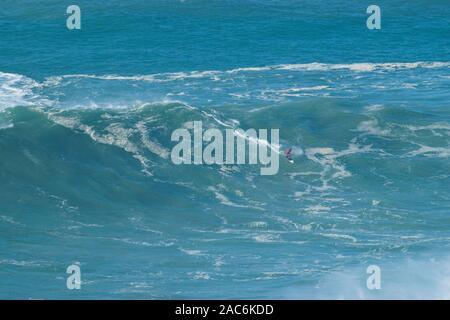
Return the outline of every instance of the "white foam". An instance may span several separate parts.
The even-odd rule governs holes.
[[[148,131],[146,127],[144,122],[139,122],[136,126],[141,134],[141,140],[143,144],[148,150],[164,159],[168,159],[169,157],[170,151],[162,146],[162,145],[155,141],[152,141],[149,137]]]
[[[183,80],[187,79],[191,79],[208,78],[212,80],[219,80],[218,76],[223,72],[220,71],[208,70],[206,71],[176,72],[170,73],[161,73],[142,75],[133,75],[129,76],[125,75],[109,74],[104,75],[88,74],[71,74],[59,76],[55,76],[47,78],[45,82],[46,85],[59,84],[65,79],[77,79],[84,78],[89,79],[117,81],[143,81],[150,82],[159,83]]]
[[[321,186],[311,188],[317,191],[322,192],[331,189],[335,188],[328,183],[334,179],[343,179],[351,176],[352,174],[346,169],[344,165],[339,162],[339,158],[358,153],[366,153],[372,150],[370,145],[366,146],[361,146],[355,143],[349,143],[347,149],[337,151],[329,147],[324,147],[308,148],[305,150],[305,154],[308,159],[318,164],[322,167],[322,171],[317,173],[320,175]],[[293,196],[299,197],[310,193],[310,189],[303,193],[297,193]],[[314,174],[314,172],[309,172],[308,175]]]
[[[345,156],[357,153],[365,153],[371,151],[371,146],[361,146],[354,143],[350,143],[347,149],[340,151],[336,151],[332,148],[328,147],[310,148],[306,149],[305,153],[307,158],[324,166],[330,166],[336,170],[342,173],[343,176],[349,176],[351,173],[346,173],[343,166],[337,163],[336,159]]]
[[[356,130],[357,131],[367,135],[384,136],[388,136],[392,132],[388,129],[383,129],[379,126],[378,121],[377,119],[371,119],[373,120],[369,120],[361,122],[358,126]]]
[[[10,129],[14,127],[14,124],[12,123],[7,123],[5,124],[0,124],[0,130]]]
[[[316,86],[308,87],[296,87],[284,89],[276,90],[263,90],[260,97],[267,100],[268,99],[276,100],[277,97],[292,97],[313,96],[317,96],[321,94],[322,96],[326,96],[329,94],[321,91],[327,90],[331,90],[330,86],[321,85]],[[314,93],[319,90],[322,93]]]
[[[450,68],[450,62],[425,62],[421,62],[403,63],[402,62],[390,63],[362,63],[340,64],[311,63],[305,64],[287,64],[275,66],[274,65],[273,69],[282,70],[289,70],[294,71],[298,70],[317,71],[346,70],[361,72],[368,72],[377,70],[392,71],[404,69],[427,68]]]
[[[213,192],[216,198],[221,204],[232,207],[243,208],[250,208],[264,211],[264,209],[260,207],[251,205],[244,205],[238,204],[228,199],[224,194],[219,191],[219,189],[213,186],[209,186],[206,190]],[[221,189],[220,185],[217,186]]]
[[[380,104],[375,104],[367,106],[366,105],[365,110],[367,110],[369,112],[375,112],[380,111],[384,109],[384,106]]]
[[[420,68],[425,69],[450,68],[450,62],[424,61],[416,62],[403,62],[369,63],[368,62],[340,64],[321,63],[317,62],[307,63],[271,65],[256,67],[249,66],[226,70],[215,70],[176,72],[133,75],[105,74],[71,74],[52,76],[45,79],[40,83],[28,77],[18,74],[0,72],[0,109],[22,105],[27,106],[36,104],[48,106],[54,103],[39,94],[38,89],[55,88],[66,85],[78,79],[90,79],[104,81],[120,81],[160,83],[203,79],[213,81],[231,81],[235,75],[246,75],[265,72],[280,71],[316,71],[321,72],[347,70],[360,73],[378,71],[388,72]],[[322,85],[307,87],[297,87],[281,90],[280,95],[294,96],[313,95],[313,91],[321,91],[331,89]],[[412,83],[404,83],[403,88],[415,88],[416,84]],[[229,94],[240,95],[235,92]]]
[[[2,259],[4,260],[0,260],[0,265],[4,264],[5,265],[10,265],[22,267],[41,267],[45,265],[48,265],[48,263],[40,261],[29,261],[25,260],[7,259]]]
[[[0,110],[3,110],[7,108],[18,106],[29,106],[35,104],[39,104],[46,100],[44,99],[40,99],[40,96],[33,92],[33,89],[40,87],[39,83],[29,78],[19,74],[7,73],[0,72]]]
[[[262,67],[250,67],[238,68],[226,71],[229,73],[234,73],[245,72],[252,71],[250,72],[266,71],[271,70],[271,67],[269,66],[266,66]]]
[[[94,141],[99,143],[118,147],[131,154],[140,162],[143,168],[143,172],[151,177],[152,174],[149,170],[150,165],[149,160],[142,155],[142,152],[138,146],[129,139],[135,131],[134,129],[126,128],[117,123],[111,124],[106,127],[107,134],[100,134],[91,126],[83,124],[77,118],[61,116],[57,114],[49,113],[47,115],[50,120],[67,128],[74,130],[80,131],[89,136]],[[159,150],[155,150],[155,152],[163,152]]]
[[[261,234],[253,236],[253,239],[257,242],[262,243],[266,243],[277,242],[279,239],[279,235],[269,234],[271,233],[267,233],[265,234]]]
[[[434,123],[427,125],[403,125],[401,126],[411,131],[421,131],[426,130],[435,131],[439,130],[446,131],[448,135],[449,133],[450,135],[450,123],[444,122],[436,122],[438,123]]]
[[[409,152],[408,155],[413,156],[422,155],[426,157],[432,157],[445,158],[450,157],[450,147],[433,147],[424,145],[420,145],[420,148],[416,150]]]
[[[202,251],[198,250],[190,249],[186,249],[180,248],[181,251],[188,255],[196,256],[201,255],[202,255]]]
[[[325,233],[320,233],[322,236],[338,240],[349,240],[353,242],[357,242],[357,239],[354,237],[349,235],[343,234]]]
[[[263,139],[256,137],[257,138],[247,135],[245,132],[243,133],[237,130],[234,130],[234,135],[243,138],[248,141],[254,143],[259,146],[264,146],[269,148],[274,152],[278,154],[281,154],[280,147],[278,144],[273,144],[264,139]]]
[[[194,280],[210,280],[211,278],[209,274],[210,273],[198,271],[194,273],[188,273],[191,275]]]
[[[450,299],[450,263],[449,259],[433,258],[426,259],[417,257],[413,259],[409,258],[386,262],[385,259],[378,260],[374,257],[366,263],[358,267],[354,267],[328,272],[324,275],[312,291],[303,287],[295,285],[285,289],[285,294],[283,298],[296,299],[390,299],[442,299],[446,300]],[[372,264],[378,265],[381,270],[381,290],[369,290],[367,287],[367,280],[369,276],[367,273],[367,267]]]
[[[305,210],[311,213],[315,213],[314,214],[318,213],[327,212],[331,210],[331,208],[326,206],[321,205],[319,204],[320,205],[315,205],[306,207]]]
[[[261,221],[253,221],[255,222],[251,222],[247,225],[251,228],[266,228],[267,226],[267,222]]]
[[[126,75],[108,74],[104,75],[88,74],[68,74],[66,75],[47,77],[43,83],[44,86],[53,86],[58,85],[65,79],[79,79],[83,78],[110,81],[131,81],[162,82],[167,82],[194,79],[209,79],[215,81],[223,80],[226,76],[242,73],[251,73],[273,71],[332,71],[347,70],[357,72],[388,71],[422,68],[428,69],[441,68],[450,68],[450,62],[417,61],[419,62],[399,62],[377,63],[369,63],[365,62],[359,63],[336,64],[315,62],[311,63],[289,64],[271,65],[259,67],[242,67],[223,71],[219,70],[192,71],[133,75]],[[300,88],[299,91],[308,90],[323,90],[325,86],[319,86],[308,88]]]

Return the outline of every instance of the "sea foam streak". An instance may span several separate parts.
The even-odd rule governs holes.
[[[208,78],[214,80],[219,80],[222,75],[230,75],[244,73],[248,73],[283,70],[292,71],[332,71],[345,70],[357,72],[386,71],[394,71],[398,70],[422,68],[428,69],[443,68],[450,68],[450,62],[444,62],[421,61],[417,62],[399,62],[377,63],[359,63],[337,64],[318,63],[318,62],[299,64],[284,64],[259,67],[244,67],[222,71],[218,70],[196,71],[167,73],[163,73],[136,75],[120,75],[112,74],[106,75],[84,74],[71,74],[46,78],[46,83],[53,85],[65,79],[78,78],[87,78],[103,80],[134,81],[164,82],[177,81],[188,79]]]

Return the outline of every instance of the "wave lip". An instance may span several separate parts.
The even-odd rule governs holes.
[[[355,63],[326,63],[282,64],[257,67],[243,67],[227,70],[183,71],[178,72],[128,75],[112,74],[70,74],[50,76],[40,82],[19,74],[0,72],[0,110],[17,106],[56,106],[60,109],[106,107],[117,108],[133,106],[143,103],[176,99],[194,105],[200,103],[204,105],[216,106],[220,104],[229,104],[268,103],[301,99],[305,97],[322,97],[353,98],[362,94],[367,96],[375,91],[386,92],[385,98],[394,94],[389,89],[395,86],[399,89],[418,89],[408,93],[419,99],[425,99],[424,90],[444,88],[448,82],[443,74],[450,68],[450,61],[419,61],[417,62]],[[417,74],[421,77],[429,79],[427,86],[417,85]],[[432,73],[423,76],[425,72]]]

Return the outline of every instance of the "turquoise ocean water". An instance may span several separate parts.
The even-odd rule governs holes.
[[[124,299],[187,298],[450,298],[450,2],[446,1],[376,1],[382,12],[382,30],[368,30],[366,8],[373,3],[364,1],[222,0],[80,1],[2,1],[0,5],[0,298]],[[261,177],[258,166],[175,166],[170,159],[172,131],[196,119],[208,128],[279,128],[281,147],[293,147],[294,165],[281,158],[279,174]],[[73,3],[81,7],[82,30],[67,30],[65,9]],[[66,267],[78,263],[82,273],[82,290],[66,289]],[[366,289],[366,267],[377,264],[382,270],[382,290]]]

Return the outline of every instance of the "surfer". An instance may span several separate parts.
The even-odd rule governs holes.
[[[289,148],[286,150],[285,150],[284,154],[287,159],[290,163],[294,163],[293,159],[292,158],[292,149],[291,147]]]

